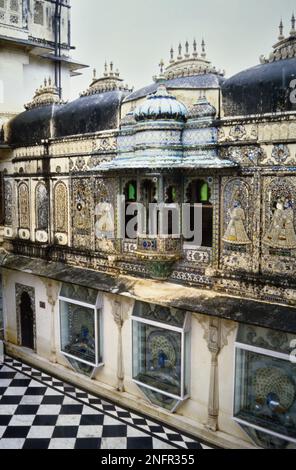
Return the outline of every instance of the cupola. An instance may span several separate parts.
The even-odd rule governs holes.
[[[187,110],[186,106],[169,93],[164,85],[160,84],[156,92],[148,96],[143,104],[139,105],[134,112],[134,117],[137,122],[141,121],[154,120],[168,120],[185,121],[187,116]]]

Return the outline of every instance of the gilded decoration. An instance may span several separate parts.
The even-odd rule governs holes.
[[[36,207],[36,228],[40,230],[48,230],[49,218],[49,202],[48,191],[44,183],[39,183],[36,187],[35,193]]]
[[[252,236],[252,228],[251,223],[253,219],[253,212],[250,201],[250,188],[251,180],[249,183],[239,178],[235,178],[226,182],[223,191],[223,217],[222,221],[223,233],[222,239],[223,247],[223,264],[233,269],[237,269],[238,265],[242,269],[251,270]]]
[[[29,189],[27,183],[23,182],[19,184],[18,191],[18,196],[19,218],[19,227],[25,229],[29,229],[30,227],[30,212],[29,193]]]
[[[68,233],[68,193],[67,186],[62,182],[57,182],[54,188],[54,221],[55,231],[57,232]]]
[[[266,195],[266,212],[265,216],[266,228],[265,234],[263,238],[263,243],[273,248],[284,249],[296,249],[296,233],[295,229],[296,225],[296,212],[295,189],[295,183],[294,178],[277,178],[271,182]]]
[[[261,165],[266,157],[264,150],[260,147],[256,146],[247,146],[241,147],[231,146],[220,149],[220,157],[223,159],[228,159],[243,166],[254,166]]]
[[[246,232],[245,225],[246,216],[244,211],[239,200],[239,194],[234,197],[232,210],[230,208],[229,216],[230,220],[223,238],[221,239],[227,243],[241,245],[246,245],[251,243]]]
[[[115,250],[115,243],[114,243],[116,224],[116,197],[117,187],[116,180],[112,178],[101,179],[103,178],[97,178],[95,182],[95,206],[96,204],[95,213],[95,238],[96,250],[109,253],[113,253]]]
[[[73,240],[74,247],[88,250],[92,250],[94,209],[94,196],[93,180],[90,178],[78,178],[72,180],[72,206]]]
[[[262,248],[262,267],[263,271],[293,275],[296,268],[296,202],[295,198],[296,190],[296,182],[295,177],[266,177],[264,183],[263,231]]]
[[[13,224],[13,194],[12,183],[9,181],[5,180],[4,185],[4,192],[5,202],[4,206],[5,224],[7,226],[12,226]]]

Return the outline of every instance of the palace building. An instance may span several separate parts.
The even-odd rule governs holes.
[[[0,162],[2,202],[0,223],[3,335],[6,353],[72,383],[201,438],[214,445],[229,448],[296,448],[296,79],[296,35],[294,14],[286,36],[280,23],[280,33],[271,53],[255,66],[228,78],[210,62],[203,39],[170,50],[168,65],[162,64],[154,82],[135,92],[128,87],[113,64],[106,64],[102,76],[95,74],[89,88],[75,100],[66,103],[69,78],[83,66],[70,59],[70,2],[0,0],[0,76],[4,98],[1,103]],[[128,227],[133,218],[127,208],[141,202],[144,216],[151,215],[152,204],[164,205],[177,214],[177,225],[182,226],[184,213],[177,208],[185,204],[194,223],[197,209],[202,216],[199,246],[193,244],[190,233],[178,235],[172,215],[168,217],[168,234],[161,234],[159,218],[154,229],[147,223],[141,224],[139,208],[135,236],[131,238]]]

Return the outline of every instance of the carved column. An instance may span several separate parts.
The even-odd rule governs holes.
[[[219,381],[218,370],[219,364],[218,359],[221,351],[228,343],[227,339],[232,330],[236,327],[235,323],[229,321],[216,318],[206,318],[201,320],[201,323],[205,331],[204,338],[206,339],[208,348],[211,354],[211,359],[210,382],[209,388],[208,411],[208,417],[205,426],[208,429],[215,432],[218,430],[219,404]]]
[[[120,301],[113,301],[113,310],[112,308],[113,317],[118,329],[118,337],[117,360],[117,390],[124,393],[124,368],[123,357],[122,334],[122,329],[124,322],[124,317],[123,312],[122,305]]]
[[[56,343],[55,339],[56,334],[55,321],[55,307],[58,297],[58,288],[57,284],[53,281],[49,280],[45,280],[44,282],[43,280],[46,290],[47,298],[48,302],[51,307],[51,362],[55,363],[57,362],[56,353]]]

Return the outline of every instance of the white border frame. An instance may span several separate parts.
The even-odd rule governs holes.
[[[80,362],[95,368],[101,368],[104,364],[103,362],[99,362],[100,352],[103,356],[102,344],[101,339],[102,333],[102,302],[100,302],[101,298],[101,294],[99,291],[98,293],[95,304],[90,304],[59,295],[58,302],[59,300],[59,337],[60,341],[59,348],[61,354],[78,362]],[[63,302],[74,305],[77,305],[91,309],[93,312],[94,317],[95,335],[95,364],[67,353],[62,350],[61,325],[61,302]]]
[[[294,438],[278,433],[267,428],[262,427],[239,418],[235,417],[235,395],[236,381],[237,359],[237,354],[239,350],[242,350],[256,353],[274,358],[283,360],[290,361],[290,355],[283,353],[254,346],[242,343],[236,341],[234,345],[235,345],[234,363],[234,374],[233,395],[233,399],[232,410],[233,408],[232,417],[233,421],[246,426],[266,433],[267,434],[277,437],[285,441],[296,443],[296,437]]]
[[[184,378],[185,370],[184,364],[185,358],[185,334],[190,332],[191,322],[191,314],[188,312],[185,313],[183,326],[182,328],[159,322],[131,315],[131,331],[132,349],[131,347],[132,355],[132,381],[139,386],[146,388],[171,398],[179,401],[179,403],[184,401],[190,397],[190,393],[184,393],[185,385],[185,376]],[[181,392],[180,396],[169,393],[155,387],[151,386],[139,381],[134,378],[134,363],[133,365],[134,351],[133,328],[134,322],[155,326],[155,327],[176,332],[181,335],[181,377],[180,386]],[[190,349],[191,351],[191,344]]]

